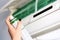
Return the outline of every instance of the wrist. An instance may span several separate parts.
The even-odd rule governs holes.
[[[13,38],[11,39],[13,40],[21,40],[21,37],[15,37]]]

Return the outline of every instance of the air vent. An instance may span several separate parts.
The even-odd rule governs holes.
[[[35,17],[51,9],[52,9],[53,6],[51,6],[38,13],[33,16],[34,17]]]

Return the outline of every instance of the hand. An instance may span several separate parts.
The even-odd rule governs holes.
[[[21,26],[21,21],[19,21],[17,27],[16,28],[12,27],[14,26],[10,24],[10,19],[9,16],[6,20],[6,24],[8,25],[8,30],[12,39],[13,40],[21,40],[21,27],[20,24]]]

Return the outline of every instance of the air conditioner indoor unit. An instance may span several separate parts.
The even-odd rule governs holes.
[[[26,35],[25,34],[26,38],[32,38],[33,39],[40,35],[42,35],[42,33],[48,31],[46,30],[51,30],[52,31],[56,29],[57,28],[59,28],[59,26],[55,26],[60,24],[60,13],[59,15],[60,11],[60,0],[31,0],[31,1],[18,9],[16,9],[18,10],[14,12],[11,17],[11,22],[15,27],[17,25],[17,21],[20,20],[21,20],[23,25],[25,26],[21,28],[24,30],[27,30],[25,31],[26,33],[27,34],[28,32],[28,35]],[[54,28],[53,29],[53,30],[50,29]],[[27,39],[29,40],[31,39]],[[30,0],[28,0],[28,1],[29,1]],[[22,4],[21,3],[21,5],[22,5]],[[23,37],[24,37],[24,36],[23,35]]]

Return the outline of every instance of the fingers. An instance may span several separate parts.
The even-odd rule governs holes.
[[[10,18],[9,16],[6,20],[6,24],[8,25],[9,30],[14,30],[14,28],[10,23]]]
[[[21,30],[21,25],[22,25],[21,21],[18,21],[18,24],[16,29],[19,30]]]
[[[21,25],[22,25],[21,21],[18,21],[18,26],[17,24],[16,32],[17,30],[20,35],[20,38],[22,34]]]

